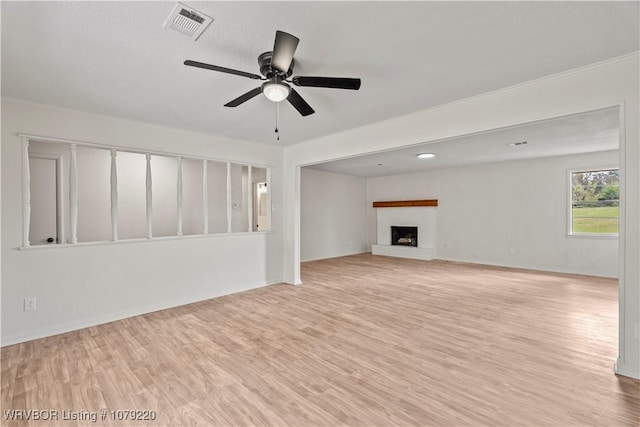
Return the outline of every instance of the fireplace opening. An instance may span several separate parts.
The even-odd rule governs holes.
[[[418,228],[410,226],[391,226],[391,245],[398,245],[418,247]]]

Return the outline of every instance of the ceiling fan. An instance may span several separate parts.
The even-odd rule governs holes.
[[[283,31],[276,31],[276,34],[273,51],[262,53],[258,58],[258,62],[262,76],[246,72],[190,60],[185,60],[184,65],[226,73],[264,81],[262,85],[225,104],[225,107],[236,107],[262,93],[270,100],[274,102],[279,102],[286,99],[303,117],[314,113],[313,109],[298,93],[289,83],[293,83],[294,86],[358,90],[362,81],[358,78],[295,76],[290,79],[295,63],[293,56],[300,40],[296,37]]]

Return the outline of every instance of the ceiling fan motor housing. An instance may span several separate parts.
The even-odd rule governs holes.
[[[268,51],[261,54],[258,58],[258,62],[260,69],[260,73],[268,79],[272,78],[279,75],[283,79],[287,78],[291,76],[293,72],[293,68],[295,63],[295,59],[292,59],[291,64],[286,74],[280,73],[272,68],[271,63],[272,55],[272,51]]]

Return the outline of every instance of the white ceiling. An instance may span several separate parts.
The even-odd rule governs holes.
[[[639,50],[639,2],[190,2],[185,2],[215,19],[197,43],[177,32],[164,31],[162,26],[176,2],[22,2],[2,2],[2,95],[81,110],[209,133],[222,136],[284,146],[419,110]],[[296,55],[295,75],[345,76],[363,78],[360,92],[300,87],[299,91],[317,113],[303,118],[288,104],[281,105],[280,142],[274,136],[275,104],[260,96],[233,110],[222,105],[258,85],[255,80],[183,66],[185,58],[257,73],[257,55],[272,49],[275,30],[288,31],[301,39]]]
[[[311,166],[314,169],[369,178],[492,162],[565,155],[619,149],[619,108],[613,108],[575,115],[447,140],[417,145],[407,148],[329,162]],[[419,159],[415,156],[420,153],[434,153],[437,157],[429,159]],[[519,146],[508,145],[524,141],[528,144]]]

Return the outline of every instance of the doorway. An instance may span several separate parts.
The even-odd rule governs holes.
[[[53,245],[64,242],[62,196],[62,157],[55,154],[35,153],[29,153],[30,192],[31,213],[29,231],[29,240],[31,245]]]
[[[268,231],[268,193],[267,182],[258,182],[253,184],[253,215],[254,231]]]

